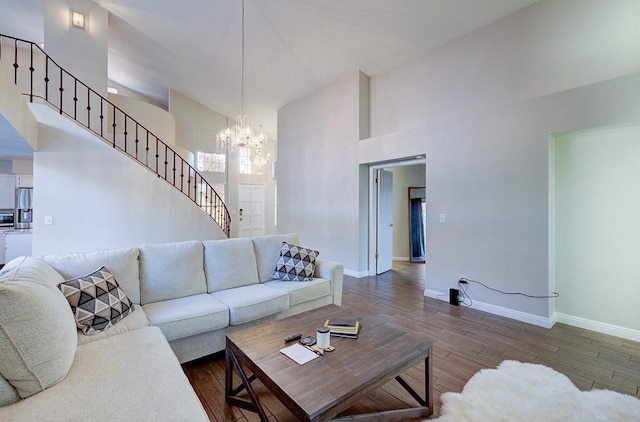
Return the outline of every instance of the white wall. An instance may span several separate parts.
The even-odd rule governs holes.
[[[360,265],[359,252],[361,247],[359,234],[360,198],[359,184],[361,175],[358,167],[357,150],[359,135],[359,105],[360,73],[355,73],[284,107],[278,111],[278,161],[277,170],[278,192],[278,232],[297,232],[302,244],[320,251],[320,258],[342,262],[348,270],[357,271]]]
[[[155,99],[140,93],[122,85],[112,80],[108,80],[108,87],[112,87],[118,90],[118,95],[137,100],[142,101],[146,103],[151,104],[161,109],[166,110],[168,109],[168,105],[155,100]]]
[[[15,159],[12,160],[11,173],[22,174],[33,174],[33,160],[32,156],[27,158]]]
[[[46,53],[60,66],[106,98],[107,78],[108,17],[108,11],[89,0],[45,0],[44,5],[44,40]],[[70,17],[73,10],[85,13],[85,28],[81,29],[71,26]]]
[[[216,134],[226,127],[226,117],[214,111],[184,95],[172,89],[169,96],[169,112],[175,117],[176,135],[176,143],[192,151],[197,151],[214,152]]]
[[[38,125],[36,120],[19,91],[14,83],[13,77],[6,69],[7,62],[2,62],[0,66],[0,133],[2,137],[2,153],[12,155],[24,154],[26,151],[38,148]]]
[[[568,133],[556,136],[554,140],[554,157],[555,193],[554,197],[555,289],[561,294],[556,303],[556,310],[563,319],[580,323],[595,322],[633,329],[640,334],[640,312],[637,312],[640,287],[640,199],[637,192],[640,181],[640,167],[637,162],[640,155],[640,126],[630,126]]]
[[[107,99],[125,113],[133,118],[167,145],[172,146],[176,145],[175,139],[176,129],[174,116],[169,113],[165,110],[145,101],[116,94],[109,93]],[[122,121],[122,114],[117,110],[116,115],[117,122],[116,133],[120,135],[124,133],[125,127]],[[107,129],[109,133],[113,133],[113,109],[109,106]],[[127,129],[130,135],[135,135],[135,128],[129,125]]]
[[[42,105],[31,105],[32,110],[40,123],[40,148],[34,155],[34,178],[37,182],[34,191],[33,255],[52,254],[108,248],[116,248],[151,243],[202,239],[221,239],[226,237],[209,216],[179,191],[162,181],[154,174],[46,106]],[[44,225],[44,216],[53,216],[53,225]]]
[[[358,98],[353,78],[334,83],[287,106],[279,112],[280,151],[289,147],[293,150],[280,156],[279,168],[289,168],[288,181],[302,172],[304,181],[318,180],[313,189],[301,192],[292,181],[287,189],[280,184],[279,204],[291,204],[282,219],[288,219],[287,228],[311,243],[320,243],[331,256],[356,272],[362,245],[358,245],[357,178],[358,165],[425,155],[429,183],[427,291],[444,292],[453,287],[461,274],[503,290],[542,295],[549,293],[548,180],[549,159],[548,138],[551,133],[603,125],[636,122],[640,113],[640,34],[636,24],[640,19],[640,3],[632,0],[612,3],[598,0],[544,0],[419,59],[371,78],[371,138],[358,141],[355,132],[358,122],[353,110]],[[501,295],[474,285],[469,288],[475,303],[486,303],[493,311],[542,325],[550,325],[549,301]],[[301,166],[301,157],[317,157],[319,164]],[[447,224],[437,224],[439,212],[447,214]]]
[[[427,210],[427,254],[429,258],[427,269],[427,289],[443,293],[453,286],[461,274],[506,291],[519,291],[535,295],[543,295],[549,293],[548,182],[548,138],[550,134],[580,128],[638,121],[640,109],[639,74],[625,77],[534,99],[422,128],[370,139],[361,143],[359,154],[362,161],[375,161],[396,156],[407,156],[420,145],[426,152],[426,170],[429,183],[429,206]],[[548,319],[550,313],[547,301],[500,295],[472,285],[469,290],[474,300]],[[438,213],[447,213],[447,224],[438,224]]]
[[[640,16],[640,2],[633,0],[542,0],[492,24],[452,42],[410,63],[371,77],[371,135],[376,136],[426,125],[510,103],[621,76],[635,72],[640,68],[640,32],[637,27]]]

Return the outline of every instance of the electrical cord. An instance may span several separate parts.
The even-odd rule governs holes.
[[[551,295],[530,295],[525,293],[519,292],[507,292],[497,289],[491,287],[479,281],[475,280],[468,279],[463,277],[459,279],[458,284],[464,296],[468,297],[466,292],[466,288],[463,288],[464,284],[469,283],[475,283],[480,285],[488,289],[502,294],[509,295],[519,295],[524,296],[530,298],[538,298],[542,299],[549,298],[555,298],[559,297],[559,293],[553,291]]]
[[[466,307],[470,307],[474,304],[471,298],[467,293],[467,289],[468,285],[466,283],[462,283],[458,280],[459,292],[459,304],[464,306]]]

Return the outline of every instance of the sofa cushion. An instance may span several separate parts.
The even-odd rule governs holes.
[[[289,296],[286,292],[261,284],[246,286],[211,293],[211,296],[228,306],[230,315],[230,325],[238,325],[280,312],[289,307]]]
[[[4,281],[21,282],[30,282],[40,284],[52,288],[57,289],[57,285],[65,281],[62,275],[49,265],[42,260],[34,257],[20,256],[12,260],[5,265],[0,272],[0,280]]]
[[[209,420],[199,400],[160,329],[156,327],[146,327],[79,346],[72,366],[64,382],[22,401],[0,409],[0,421],[54,421],[77,422],[150,421],[177,421],[204,422]]]
[[[204,261],[205,273],[207,281],[208,292],[213,292],[226,289],[259,283],[256,265],[256,261],[252,241],[248,238],[223,239],[222,240],[204,241]]]
[[[75,317],[77,327],[85,334],[90,335],[104,330],[116,324],[130,313],[133,305],[111,273],[104,266],[88,275],[63,282],[58,286],[70,305]]]
[[[133,303],[140,304],[140,293],[139,270],[138,258],[139,252],[137,248],[123,248],[121,249],[107,249],[84,253],[76,253],[60,255],[46,255],[41,258],[50,265],[57,271],[67,280],[85,275],[105,265],[118,281],[119,285]]]
[[[84,334],[81,330],[77,330],[78,345],[80,345],[99,340],[112,336],[121,334],[130,331],[146,327],[150,325],[142,306],[136,306],[134,305],[131,312],[127,316],[118,323],[100,332],[89,335]]]
[[[20,400],[20,397],[14,387],[0,374],[0,407],[13,403]]]
[[[276,263],[279,257],[281,245],[283,241],[293,244],[298,244],[298,236],[292,232],[288,234],[276,234],[253,237],[252,241],[256,258],[259,279],[261,283],[268,281],[273,279],[272,275]]]
[[[276,263],[272,278],[287,281],[310,281],[314,275],[315,269],[315,262],[320,252],[314,250],[291,244],[286,242],[282,242],[279,258]]]
[[[140,271],[141,303],[144,304],[178,298],[202,293],[206,293],[206,283],[204,270],[203,245],[198,241],[190,241],[186,242],[180,242],[144,245],[140,246]]]
[[[16,390],[23,399],[52,386],[63,379],[71,367],[77,347],[77,339],[75,322],[67,302],[51,277],[56,271],[40,260],[27,257],[9,271],[0,275],[0,373]]]
[[[331,284],[328,279],[315,278],[310,281],[302,283],[295,281],[272,280],[264,284],[266,285],[287,292],[289,295],[289,306],[294,306],[298,304],[306,302],[323,297],[331,295]]]
[[[191,296],[147,304],[142,307],[152,324],[159,327],[169,341],[223,328],[229,325],[229,308],[206,293]]]

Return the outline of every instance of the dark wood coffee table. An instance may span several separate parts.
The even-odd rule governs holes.
[[[397,380],[418,403],[418,407],[384,411],[373,414],[339,417],[332,420],[368,420],[387,421],[430,416],[433,412],[432,369],[432,342],[422,334],[407,331],[391,324],[382,317],[355,315],[338,306],[331,305],[284,319],[250,328],[226,335],[226,371],[225,396],[227,404],[243,408],[258,413],[262,421],[268,421],[267,416],[251,384],[257,377],[300,421],[321,421],[330,420],[356,403],[363,396],[393,379]],[[283,337],[298,331],[306,335],[314,335],[316,327],[321,326],[326,319],[356,317],[362,321],[363,326],[358,340],[343,338],[331,337],[331,345],[337,349],[301,366],[278,351],[292,342],[284,344]],[[425,386],[424,399],[399,375],[422,361],[425,365],[424,382]],[[238,387],[234,387],[234,370],[242,381]],[[250,398],[240,396],[244,389]]]

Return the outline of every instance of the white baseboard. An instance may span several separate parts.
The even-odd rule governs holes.
[[[633,329],[596,321],[560,313],[555,313],[554,317],[558,322],[581,328],[630,340],[640,342],[640,331]]]
[[[344,274],[349,276],[357,278],[361,278],[369,276],[369,272],[367,271],[356,271],[345,269],[344,270]]]
[[[545,328],[551,328],[556,321],[551,318],[547,318],[515,310],[481,302],[474,300],[473,304],[470,308],[505,317]],[[432,290],[426,289],[424,293],[425,296],[437,299],[442,300],[448,303],[449,294]]]
[[[449,303],[449,294],[447,293],[443,293],[441,292],[428,289],[425,289],[424,294],[424,296],[430,297],[436,299]]]

